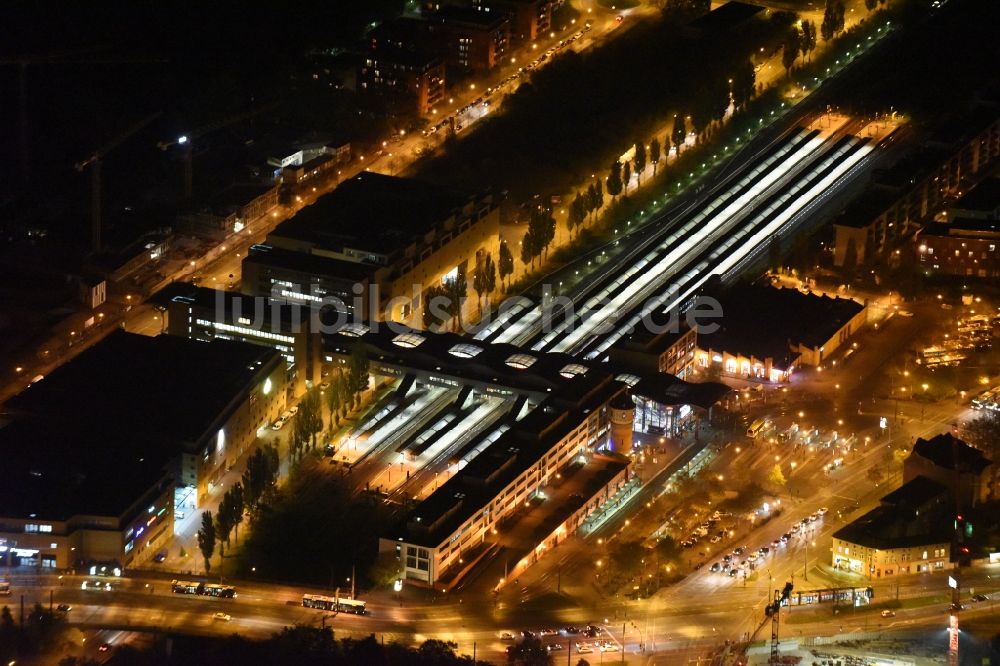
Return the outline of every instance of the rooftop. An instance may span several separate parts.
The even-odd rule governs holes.
[[[835,224],[840,226],[856,228],[864,228],[868,226],[880,215],[890,208],[899,198],[898,193],[878,187],[870,186],[852,201],[835,219]]]
[[[919,511],[904,505],[883,504],[843,527],[833,534],[834,538],[869,548],[883,550],[901,548],[918,547],[951,542],[954,530],[947,507],[945,502],[932,510]]]
[[[264,244],[252,245],[242,264],[259,264],[297,271],[312,276],[332,276],[355,282],[371,278],[380,267],[372,264],[342,260],[304,252],[297,252]]]
[[[730,1],[691,22],[690,26],[710,30],[722,30],[734,28],[767,9],[762,6],[735,1]]]
[[[953,210],[983,212],[987,213],[995,211],[1000,207],[1000,178],[991,177],[984,180],[962,196],[959,200],[949,207]]]
[[[791,364],[796,356],[789,345],[803,345],[810,348],[822,346],[849,321],[863,311],[865,306],[851,299],[805,294],[798,290],[746,285],[734,287],[716,296],[722,307],[723,316],[719,321],[720,327],[715,333],[699,333],[699,348],[737,353],[762,359],[772,358],[778,367]]]
[[[471,198],[466,194],[414,180],[383,175],[363,171],[277,227],[270,235],[308,242],[335,251],[348,247],[385,255],[402,250],[459,212]]]
[[[438,21],[444,23],[464,24],[484,29],[497,28],[508,20],[506,15],[502,12],[491,12],[481,11],[475,8],[452,5],[444,5],[438,10],[427,15],[428,21]]]
[[[0,515],[62,520],[77,514],[119,516],[165,473],[164,467],[183,450],[194,450],[217,426],[217,420],[247,389],[258,373],[280,359],[271,348],[224,340],[205,342],[170,336],[149,337],[117,331],[10,400],[5,407],[14,416],[12,423],[0,429],[0,447],[5,483],[0,484]]]
[[[920,236],[941,236],[964,237],[974,237],[983,238],[1000,236],[1000,220],[992,220],[975,218],[955,217],[946,222],[934,222],[926,226]]]
[[[993,463],[979,450],[969,445],[946,431],[928,440],[919,437],[913,448],[912,455],[918,455],[923,458],[942,468],[964,472],[981,473]]]
[[[903,507],[918,510],[930,504],[938,502],[947,496],[948,489],[942,485],[924,476],[919,475],[897,489],[884,496],[881,500],[881,504]]]

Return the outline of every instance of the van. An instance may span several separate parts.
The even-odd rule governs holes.
[[[751,423],[746,432],[747,436],[751,438],[755,438],[760,435],[767,425],[767,421],[764,419],[757,419]]]

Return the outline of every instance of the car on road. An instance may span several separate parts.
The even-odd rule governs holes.
[[[542,629],[538,631],[538,635],[542,637],[557,635],[558,634],[557,630],[549,628],[545,628],[547,629]]]
[[[216,612],[213,617],[214,620],[219,621],[223,621],[228,622],[232,619],[230,615],[223,612]]]
[[[274,431],[278,431],[282,429],[286,421],[282,418],[280,418],[274,422],[270,428]]]
[[[977,602],[986,601],[989,599],[988,595],[984,594],[977,594],[972,597],[973,601]]]
[[[799,532],[802,526],[800,523],[795,523],[791,528],[791,530],[790,530],[792,534]]]
[[[719,542],[720,540],[721,542],[721,537],[717,535],[715,535],[710,539],[710,543],[714,544]]]
[[[732,577],[736,577],[738,574],[738,569],[734,567],[735,568],[730,569],[729,572],[729,576]]]
[[[552,652],[561,650],[565,647],[560,643],[551,643],[546,646],[547,651]]]
[[[776,548],[782,544],[783,543],[780,539],[776,539],[771,542],[771,547]]]
[[[734,549],[733,554],[737,556],[739,556],[743,554],[746,548],[742,547],[738,547]]]
[[[719,572],[722,568],[722,564],[718,562],[715,563],[710,566],[710,571],[714,573],[715,572]]]
[[[574,626],[567,626],[562,629],[562,632],[568,635],[574,635],[580,633],[580,629]]]
[[[167,557],[167,552],[164,550],[157,553],[153,558],[155,563],[162,563]]]
[[[828,508],[826,507],[822,507],[815,513],[819,516],[823,516],[828,512]]]
[[[290,416],[297,414],[298,410],[298,406],[291,406],[287,412]]]
[[[791,538],[792,534],[787,532],[782,535],[781,539],[782,543],[787,543]]]
[[[770,552],[770,548],[767,546],[763,546],[759,548],[758,553],[763,556],[767,556]]]
[[[881,611],[881,617],[886,618],[890,618],[895,617],[895,612],[891,610],[886,609]]]
[[[601,652],[615,652],[619,651],[619,646],[615,643],[609,641],[599,642],[598,646]]]
[[[99,653],[100,652],[108,652],[111,648],[111,644],[106,642],[101,644],[98,648]]]
[[[279,420],[288,421],[294,413],[289,410],[286,410],[280,415]]]
[[[593,650],[588,643],[576,643],[576,650],[577,654],[589,654],[593,652]]]
[[[502,632],[500,635],[500,640],[505,641],[513,641],[514,639],[514,635],[509,632]]]
[[[72,606],[68,604],[59,604],[56,609],[60,612],[69,612],[72,608]]]

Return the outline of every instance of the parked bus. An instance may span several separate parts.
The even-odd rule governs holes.
[[[303,594],[302,604],[304,607],[362,615],[366,614],[366,602],[361,600],[344,598],[330,597],[319,595]]]
[[[212,584],[207,584],[202,582],[184,581],[173,580],[171,584],[172,593],[187,594],[225,598],[234,598],[237,596],[235,587],[226,585]]]

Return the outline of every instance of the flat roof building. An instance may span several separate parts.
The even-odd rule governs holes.
[[[150,337],[117,331],[7,402],[4,408],[12,422],[0,429],[0,457],[4,462],[5,483],[0,484],[0,541],[22,561],[49,567],[67,568],[86,561],[113,561],[127,567],[148,558],[171,537],[176,488],[189,504],[207,496],[226,469],[255,442],[257,431],[284,408],[285,362],[273,349],[220,339],[208,343],[169,336]]]
[[[952,568],[951,551],[954,532],[953,517],[948,489],[927,477],[917,476],[895,491],[883,497],[878,507],[833,533],[832,564],[834,568],[860,574],[872,579]]]
[[[473,195],[413,180],[363,172],[277,227],[268,236],[265,244],[254,248],[243,263],[245,289],[251,294],[307,303],[333,297],[344,300],[346,309],[354,296],[361,296],[362,310],[349,312],[360,319],[387,319],[414,324],[422,322],[423,292],[461,273],[470,281],[475,266],[489,254],[498,257],[500,209],[492,194]],[[475,304],[469,303],[468,314],[472,313]]]
[[[866,324],[867,306],[851,299],[816,295],[792,289],[781,289],[764,286],[738,286],[715,295],[722,309],[722,317],[716,322],[720,327],[714,332],[700,332],[697,339],[696,366],[699,371],[706,370],[715,363],[723,373],[782,382],[796,367],[802,365],[819,366]]]

